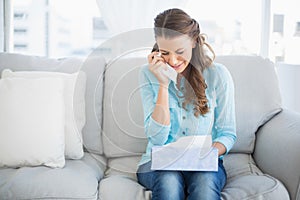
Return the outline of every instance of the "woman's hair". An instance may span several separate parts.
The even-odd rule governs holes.
[[[174,8],[175,9],[170,9],[158,14],[154,21],[154,31],[155,37],[162,37],[167,39],[176,37],[184,34],[190,37],[196,44],[192,51],[192,56],[189,65],[186,70],[189,70],[186,77],[185,77],[188,82],[185,82],[185,91],[182,91],[184,95],[184,99],[183,106],[185,109],[188,104],[194,104],[194,114],[197,118],[197,116],[206,114],[209,110],[208,101],[206,97],[205,90],[207,87],[202,73],[205,68],[209,67],[212,63],[215,57],[214,52],[210,45],[206,43],[204,35],[200,34],[200,30],[198,22],[192,18],[186,13],[180,9]],[[213,57],[208,56],[206,52],[208,50],[212,53]],[[155,44],[153,48],[157,48],[157,44]]]

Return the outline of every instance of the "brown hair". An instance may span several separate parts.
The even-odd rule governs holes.
[[[189,65],[186,70],[189,70],[186,77],[185,77],[188,82],[189,83],[185,82],[185,86],[186,91],[183,92],[185,98],[183,106],[186,110],[186,106],[191,103],[194,105],[194,114],[197,118],[197,116],[206,114],[209,110],[208,101],[206,97],[205,90],[207,87],[202,72],[203,74],[204,69],[211,65],[215,57],[214,51],[208,43],[206,43],[204,35],[200,33],[200,28],[198,22],[192,18],[186,13],[180,9],[174,8],[175,9],[170,9],[158,14],[154,21],[154,29],[155,37],[173,38],[180,35],[184,34],[189,36],[192,40],[196,42],[196,46],[192,51],[192,57],[190,61]],[[212,58],[206,54],[207,49],[211,52],[213,56]],[[157,48],[157,44],[155,44],[154,48]]]

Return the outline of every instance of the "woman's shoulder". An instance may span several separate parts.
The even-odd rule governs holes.
[[[204,73],[203,73],[206,80],[210,82],[219,82],[219,81],[223,82],[231,79],[231,75],[227,67],[224,65],[220,63],[215,63],[215,61],[212,65],[205,69]]]
[[[149,69],[149,64],[147,64],[149,63],[145,64],[140,67],[139,76],[140,82],[150,81],[153,82],[157,82],[157,80],[153,74]]]
[[[214,63],[210,64],[212,65],[207,68],[205,68],[209,70],[207,71],[216,75],[220,73],[223,74],[223,73],[227,73],[229,72],[226,66],[220,63],[212,62]]]
[[[140,68],[140,74],[150,74],[151,73],[149,69],[149,64],[145,63],[147,64],[143,64]]]
[[[150,64],[146,63],[144,64],[140,67],[141,71],[144,71],[149,70],[149,65]]]

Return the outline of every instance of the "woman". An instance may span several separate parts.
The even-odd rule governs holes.
[[[137,176],[140,184],[152,191],[152,199],[171,200],[183,199],[196,200],[202,199],[209,200],[220,199],[221,192],[226,182],[226,173],[222,162],[223,157],[232,147],[236,139],[234,96],[233,82],[227,69],[221,64],[213,63],[214,53],[211,47],[205,42],[205,38],[200,33],[199,24],[181,9],[170,9],[161,13],[155,18],[154,29],[156,43],[152,52],[148,57],[149,64],[142,67],[140,75],[141,93],[143,103],[145,130],[148,140],[146,152],[140,161]],[[203,135],[211,133],[213,141],[212,147],[218,149],[219,159],[217,172],[203,171],[183,171],[151,170],[151,147],[158,145],[164,145],[175,141],[179,138],[189,135]],[[167,64],[177,71],[177,81],[170,80],[161,70],[166,68]]]

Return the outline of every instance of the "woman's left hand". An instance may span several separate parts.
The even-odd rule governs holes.
[[[218,150],[218,156],[220,156],[226,153],[226,148],[223,144],[218,142],[214,142],[212,145],[212,147],[219,149]]]

